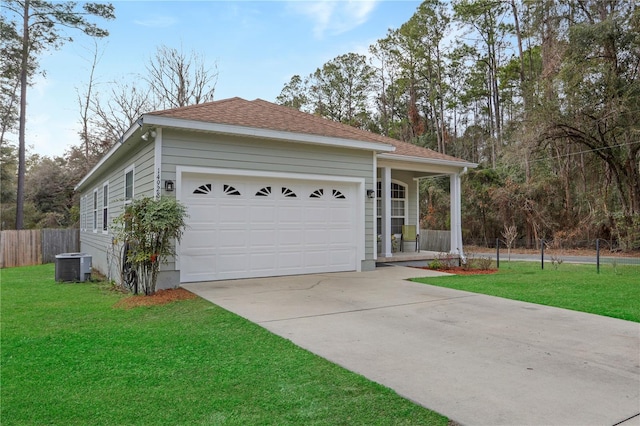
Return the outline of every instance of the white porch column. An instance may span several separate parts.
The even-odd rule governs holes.
[[[390,167],[385,167],[381,169],[381,188],[382,192],[381,197],[381,219],[381,228],[379,231],[381,234],[381,252],[382,257],[392,257],[391,228],[391,202],[390,198],[391,194],[391,171]]]
[[[464,256],[462,242],[461,217],[461,192],[460,173],[450,174],[450,218],[451,216],[450,225],[450,253],[460,255],[464,260]]]

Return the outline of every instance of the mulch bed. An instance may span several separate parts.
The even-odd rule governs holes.
[[[198,296],[182,288],[177,288],[175,289],[159,290],[154,294],[149,296],[143,295],[135,295],[122,299],[115,304],[114,307],[128,309],[144,306],[153,306],[162,305],[181,300],[195,299]]]

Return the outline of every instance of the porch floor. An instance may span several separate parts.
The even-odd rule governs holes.
[[[411,251],[409,252],[399,252],[393,253],[391,257],[379,257],[376,259],[376,263],[384,263],[403,262],[426,261],[430,261],[435,259],[442,255],[442,252],[430,251],[423,251],[417,252]]]

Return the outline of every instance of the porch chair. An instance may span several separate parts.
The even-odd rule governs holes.
[[[418,234],[416,229],[416,225],[402,225],[401,241],[400,246],[401,251],[404,251],[404,242],[414,242],[414,240],[416,244],[415,249],[416,252],[420,252],[419,238],[419,234]]]

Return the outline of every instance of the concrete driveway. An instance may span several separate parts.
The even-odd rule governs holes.
[[[439,275],[439,273],[411,268],[390,266],[371,271],[185,284],[184,288],[279,335],[316,354],[393,389],[401,395],[464,425],[640,425],[640,324],[588,314],[408,282],[407,278]]]

